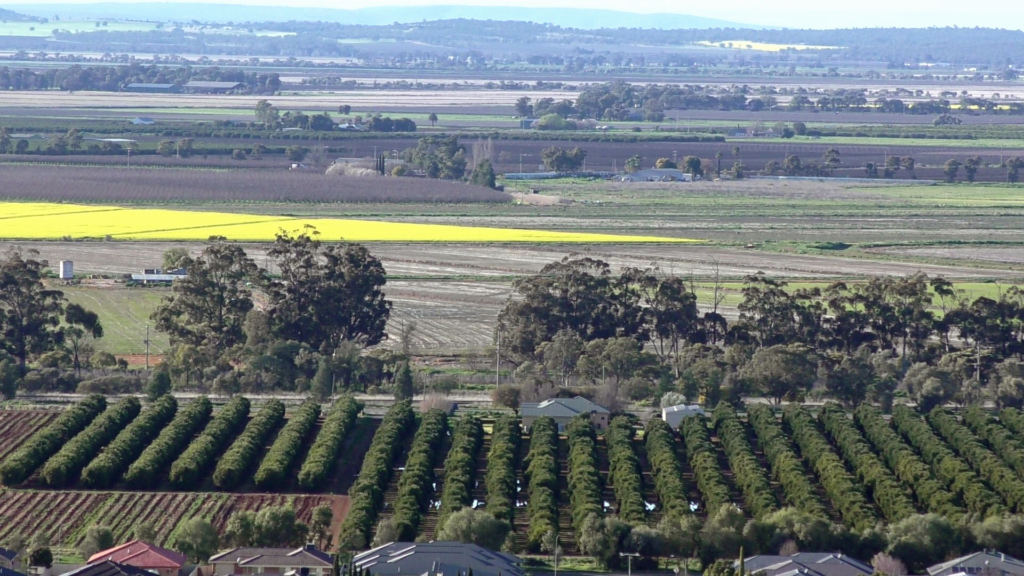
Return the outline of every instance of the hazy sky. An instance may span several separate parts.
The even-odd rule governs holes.
[[[473,5],[586,7],[646,13],[665,12],[709,17],[732,21],[772,26],[828,28],[880,26],[884,27],[905,26],[925,27],[955,25],[963,27],[983,26],[1020,29],[1024,27],[1024,1],[1006,0],[974,10],[960,0],[860,0],[856,2],[823,2],[819,0],[719,0],[712,2],[682,2],[667,0],[633,0],[629,2],[617,0],[507,0],[349,0],[342,2],[331,0],[213,0],[213,3],[333,8],[348,8],[413,5]],[[91,3],[98,0],[36,0],[35,4],[56,3]],[[146,2],[157,1],[172,2],[176,0],[132,0]]]

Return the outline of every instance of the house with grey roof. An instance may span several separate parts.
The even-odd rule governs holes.
[[[744,569],[752,574],[759,574],[765,576],[869,576],[875,572],[872,566],[841,553],[819,552],[801,552],[791,555],[760,555],[744,558]],[[739,563],[738,559],[733,566],[738,568]]]
[[[154,574],[144,569],[110,560],[104,560],[98,562],[90,563],[68,572],[64,572],[61,576],[152,576]]]
[[[223,576],[230,575],[242,575],[273,574],[287,576],[332,576],[333,561],[329,554],[319,550],[312,544],[308,544],[298,549],[283,548],[239,547],[222,552],[210,558],[208,563],[214,567],[214,574]]]
[[[27,576],[22,573],[12,569],[0,566],[0,576]]]
[[[419,543],[393,542],[357,555],[352,559],[357,571],[368,570],[374,576],[455,576],[464,575],[472,571],[473,576],[523,576],[522,559],[512,555],[493,551],[474,544],[455,542],[439,542]]]
[[[554,419],[560,431],[564,431],[566,427],[574,417],[584,414],[589,414],[591,421],[596,429],[602,430],[607,428],[610,416],[609,410],[581,396],[577,396],[573,398],[552,398],[539,403],[528,402],[521,405],[520,412],[523,428],[528,431],[537,419],[545,416]]]
[[[16,571],[21,570],[24,558],[22,554],[15,550],[11,550],[0,547],[0,568]]]
[[[662,419],[672,427],[670,428],[677,429],[685,418],[696,415],[705,415],[705,411],[698,405],[688,405],[682,404],[680,405],[670,406],[662,409]]]
[[[987,576],[1024,576],[1024,563],[1020,560],[996,551],[982,551],[957,558],[932,566],[927,569],[928,576],[952,576],[956,575]]]

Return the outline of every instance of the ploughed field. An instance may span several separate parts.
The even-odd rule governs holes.
[[[3,440],[16,448],[0,464],[0,476],[7,485],[0,498],[1,534],[62,530],[61,545],[75,546],[89,524],[109,524],[117,537],[127,536],[136,523],[158,519],[158,544],[172,544],[182,520],[202,516],[222,528],[233,512],[289,502],[306,521],[314,505],[327,504],[334,508],[338,537],[370,540],[383,519],[393,518],[414,536],[436,537],[450,513],[464,506],[480,507],[512,522],[521,549],[538,551],[542,535],[555,529],[567,553],[578,553],[577,536],[587,515],[597,513],[653,525],[667,515],[707,514],[725,504],[737,504],[748,517],[763,517],[786,506],[861,530],[919,513],[985,517],[1024,511],[1024,446],[1016,439],[1024,430],[1024,413],[1011,408],[995,413],[975,407],[958,413],[939,408],[925,414],[897,405],[890,417],[865,404],[850,412],[834,404],[821,408],[790,406],[778,411],[766,404],[751,404],[743,414],[723,406],[705,416],[688,417],[675,431],[658,418],[640,428],[615,417],[608,429],[597,430],[586,420],[574,422],[561,434],[550,420],[540,419],[527,434],[512,415],[481,419],[468,414],[450,418],[438,411],[416,415],[408,404],[394,405],[381,420],[356,417],[359,407],[340,401],[294,442],[296,423],[319,413],[310,402],[288,412],[264,403],[226,439],[211,476],[187,485],[168,484],[162,469],[148,487],[117,480],[95,489],[97,464],[122,449],[126,437],[152,437],[146,451],[180,423],[179,415],[197,413],[198,400],[185,405],[161,428],[154,418],[171,400],[159,400],[110,426],[98,426],[130,407],[130,400],[101,404],[93,397],[55,415],[29,439],[9,425],[25,418],[25,411],[0,412]],[[223,484],[222,463],[238,460],[235,445],[261,422],[269,422],[228,489]],[[268,484],[265,470],[281,463],[282,443],[296,446],[281,477]],[[42,450],[24,481],[14,481],[25,450]],[[186,453],[231,406],[216,411],[211,420],[184,443]],[[329,466],[327,476],[307,473],[313,452]],[[334,429],[333,451],[317,448],[326,429]],[[72,457],[78,461],[71,474],[54,475]],[[290,488],[313,480],[318,489],[296,493]],[[45,450],[47,436],[62,442]],[[100,428],[116,438],[94,438]],[[144,421],[154,426],[147,436]],[[46,486],[61,477],[61,486]]]

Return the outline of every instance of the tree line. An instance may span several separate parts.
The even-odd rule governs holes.
[[[832,398],[850,407],[867,400],[888,407],[899,393],[926,409],[951,402],[966,406],[988,399],[1003,407],[1024,405],[1024,291],[1015,286],[1000,290],[997,296],[972,298],[946,279],[919,274],[903,277],[873,277],[859,283],[837,282],[824,287],[790,289],[786,283],[761,273],[748,276],[739,290],[738,318],[728,322],[722,309],[726,289],[717,280],[710,287],[654,269],[627,268],[615,275],[608,263],[591,257],[573,256],[545,266],[540,273],[515,281],[514,294],[499,315],[495,338],[500,334],[502,360],[514,366],[515,383],[497,388],[493,398],[506,406],[554,395],[563,387],[587,391],[613,409],[625,402],[663,398],[704,402],[712,406],[721,401],[735,402],[746,396],[764,396],[776,403],[816,397]],[[712,303],[698,307],[697,290],[710,290]]]

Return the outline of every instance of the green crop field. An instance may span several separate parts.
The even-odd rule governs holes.
[[[154,22],[108,21],[106,26],[96,26],[102,21],[90,20],[62,20],[43,23],[35,22],[10,22],[0,23],[0,36],[14,36],[51,37],[53,29],[75,33],[100,31],[123,32],[140,32],[156,30],[157,26]]]

